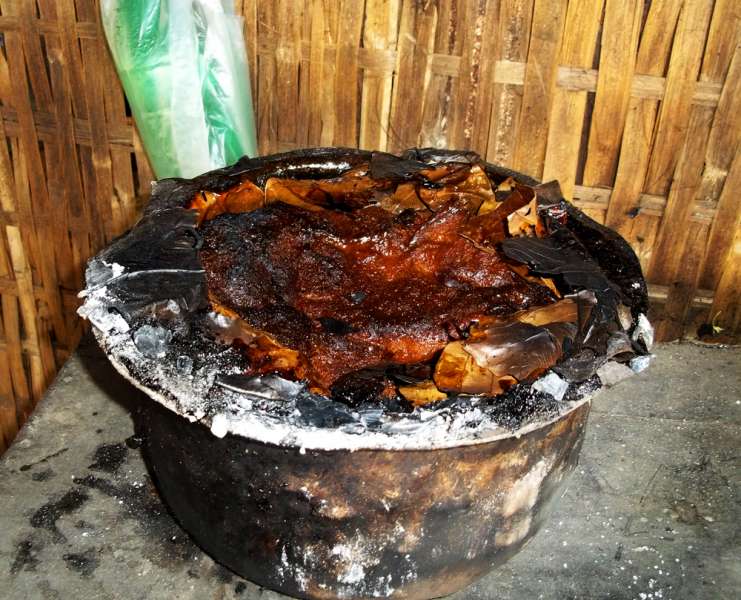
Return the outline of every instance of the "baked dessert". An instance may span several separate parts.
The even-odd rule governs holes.
[[[201,190],[190,204],[197,212],[202,244],[199,252],[213,309],[238,323],[240,334],[232,337],[246,355],[246,375],[278,374],[288,379],[306,381],[312,391],[354,404],[370,393],[387,398],[401,397],[415,406],[443,400],[450,393],[497,395],[517,382],[540,375],[562,358],[565,345],[573,344],[595,298],[589,294],[567,298],[552,279],[536,275],[527,265],[506,255],[501,244],[514,237],[547,237],[548,232],[538,217],[535,189],[508,178],[493,186],[481,163],[442,164],[403,178],[373,173],[370,163],[362,164],[338,177],[327,179],[268,178],[262,186],[248,180],[220,192]]]

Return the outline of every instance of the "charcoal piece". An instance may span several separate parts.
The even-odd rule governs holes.
[[[630,360],[629,365],[632,370],[636,373],[639,373],[647,369],[651,362],[653,357],[652,355],[645,355],[643,356],[637,356]]]
[[[376,404],[381,400],[397,400],[397,389],[395,384],[383,371],[373,370],[362,370],[349,373],[338,379],[331,387],[331,394],[332,398],[352,407],[358,407],[364,404],[371,405]]]
[[[424,163],[426,168],[432,165],[455,163],[471,165],[482,163],[481,158],[477,153],[470,151],[460,151],[432,148],[415,148],[407,150],[401,155],[402,159]]]
[[[529,384],[521,383],[510,388],[502,394],[490,400],[490,405],[489,409],[498,423],[513,430],[526,421],[537,416],[544,417],[548,415],[554,415],[558,413],[559,402],[550,394],[534,390]]]
[[[623,332],[613,332],[607,341],[606,348],[606,355],[609,359],[620,355],[627,356],[632,356],[633,352],[633,346],[628,335]]]
[[[383,422],[384,408],[375,403],[371,406],[359,407],[357,411],[358,413],[360,422],[368,429],[377,429],[381,426]]]
[[[172,333],[168,330],[160,326],[154,326],[147,324],[140,327],[134,331],[133,336],[134,344],[141,353],[148,358],[156,359],[164,357],[167,352],[169,344],[172,338]]]
[[[542,183],[535,186],[535,192],[539,209],[552,209],[556,208],[565,209],[565,204],[559,183],[555,179],[547,182]],[[552,213],[548,213],[552,216],[556,216]]]
[[[397,182],[408,181],[419,177],[419,172],[429,167],[426,163],[414,160],[406,159],[401,160],[397,157],[393,155],[381,152],[374,152],[370,161],[369,174],[373,179],[386,180]]]
[[[643,350],[645,352],[650,352],[654,342],[654,332],[653,328],[645,314],[646,313],[641,313],[637,319],[636,325],[631,335],[631,339],[639,346],[639,350]]]
[[[343,425],[356,423],[356,421],[350,410],[343,405],[321,396],[305,394],[299,397],[296,402],[296,407],[302,420],[306,425],[323,428],[335,428]]]
[[[183,375],[187,376],[192,374],[193,366],[193,360],[190,356],[184,355],[180,355],[176,360],[176,368],[179,373]]]
[[[112,264],[108,264],[96,257],[89,262],[85,272],[86,280],[88,287],[93,289],[101,287],[107,282],[116,276],[116,272]]]
[[[537,391],[548,394],[552,396],[558,401],[562,400],[569,386],[568,382],[563,379],[553,372],[549,372],[549,373],[532,383],[532,388]]]
[[[566,379],[571,382],[583,382],[588,380],[596,373],[598,368],[608,359],[603,355],[591,348],[584,348],[564,359],[559,363],[553,367],[554,371]]]
[[[514,260],[528,265],[535,274],[554,278],[560,276],[569,292],[577,292],[581,290],[593,290],[597,295],[609,293],[612,287],[610,282],[597,264],[577,250],[573,241],[564,236],[558,236],[562,239],[554,237],[542,238],[522,237],[506,239],[502,243],[502,248],[506,256]]]
[[[624,380],[634,375],[634,371],[627,365],[614,361],[608,361],[595,372],[605,386],[611,387]]]

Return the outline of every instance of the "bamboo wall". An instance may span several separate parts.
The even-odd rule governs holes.
[[[675,338],[707,321],[736,332],[741,324],[741,255],[739,126],[740,102],[739,0],[235,0],[244,17],[262,153],[318,145],[344,145],[395,151],[414,145],[471,148],[492,160],[544,179],[558,178],[566,195],[595,218],[619,230],[637,250],[650,281],[656,322],[662,338]],[[102,38],[95,0],[0,0],[0,134],[7,143],[0,146],[0,452],[8,444],[80,337],[82,328],[74,313],[85,259],[134,221],[152,179]]]

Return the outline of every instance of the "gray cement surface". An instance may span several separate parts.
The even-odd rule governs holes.
[[[741,502],[741,350],[675,344],[658,347],[652,369],[599,395],[594,404],[579,467],[546,527],[513,560],[452,598],[456,600],[525,599],[692,599],[741,597]],[[277,600],[284,597],[240,579],[202,553],[177,526],[160,502],[143,461],[130,414],[144,398],[113,371],[99,351],[88,341],[63,369],[38,410],[0,463],[0,599],[220,599]]]

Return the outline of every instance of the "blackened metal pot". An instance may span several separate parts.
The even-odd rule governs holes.
[[[255,583],[296,597],[318,599],[435,598],[460,590],[515,554],[540,529],[552,502],[577,464],[592,394],[600,385],[594,371],[610,358],[601,349],[574,357],[567,371],[558,371],[569,382],[570,395],[553,414],[530,419],[517,429],[490,428],[478,417],[497,407],[461,409],[462,425],[452,433],[427,439],[422,428],[439,418],[444,427],[453,413],[403,416],[421,435],[410,437],[370,428],[359,434],[357,416],[334,409],[344,427],[289,423],[300,396],[310,408],[331,401],[308,397],[296,383],[268,377],[235,391],[233,379],[219,381],[220,373],[238,373],[237,355],[195,334],[208,303],[203,270],[198,258],[199,232],[190,203],[199,190],[225,190],[247,179],[261,186],[270,175],[317,178],[336,176],[360,164],[369,163],[372,174],[400,181],[413,180],[419,170],[440,162],[481,162],[475,153],[411,149],[400,157],[349,149],[312,149],[242,161],[188,181],[174,179],[158,182],[140,223],[89,262],[81,314],[90,320],[99,343],[122,375],[153,398],[141,414],[148,455],[161,495],[185,530],[216,560]],[[650,350],[646,287],[636,255],[619,235],[597,224],[544,185],[541,189],[550,217],[565,222],[583,259],[610,280],[603,293],[616,295],[630,311],[631,326],[618,335],[619,341],[633,345],[638,356]],[[511,177],[527,185],[538,185],[531,178],[488,164],[485,173],[496,183]],[[607,349],[612,339],[609,333],[592,336]]]
[[[153,403],[146,417],[146,437],[149,458],[163,498],[182,525],[204,550],[235,572],[260,585],[298,598],[393,598],[424,599],[440,597],[462,589],[511,557],[537,532],[577,462],[590,405],[587,400],[566,414],[527,432],[480,443],[427,450],[343,450],[321,451],[271,445],[232,435],[217,439],[209,430]]]

